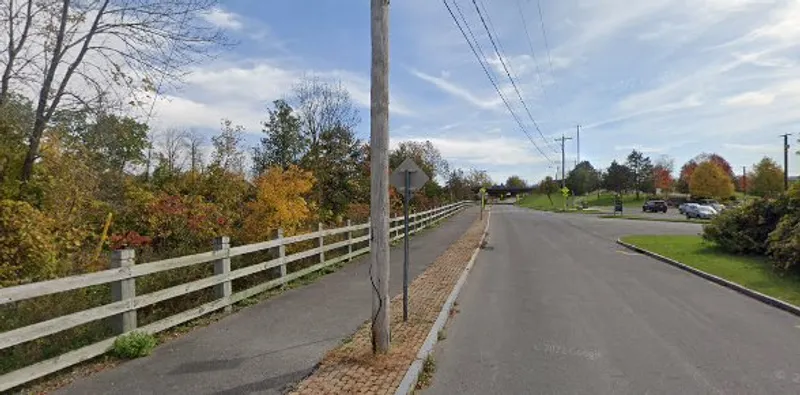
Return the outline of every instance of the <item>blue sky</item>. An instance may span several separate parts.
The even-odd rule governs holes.
[[[766,155],[782,160],[779,133],[800,133],[800,51],[800,1],[770,0],[540,0],[549,51],[545,47],[536,0],[480,0],[523,97],[545,138],[535,130],[509,81],[470,0],[456,0],[485,54],[484,60],[518,116],[550,160],[561,160],[553,139],[563,133],[574,138],[576,124],[581,123],[581,157],[602,168],[636,148],[655,158],[665,154],[675,159],[677,167],[700,152],[716,152],[728,159],[735,168],[748,167]],[[226,117],[247,127],[249,144],[256,144],[268,103],[287,94],[303,74],[341,80],[361,109],[363,119],[357,133],[363,140],[369,137],[369,0],[227,0],[205,18],[226,30],[240,44],[222,53],[216,60],[195,66],[179,88],[168,91],[156,105],[154,124],[160,128],[172,127],[217,130],[220,118]],[[394,0],[391,4],[391,136],[393,144],[403,140],[431,140],[455,167],[486,169],[497,182],[515,173],[534,182],[555,171],[552,163],[540,155],[510,115],[440,0]],[[567,163],[574,164],[575,140],[567,143]],[[798,174],[797,155],[791,154],[791,174]]]

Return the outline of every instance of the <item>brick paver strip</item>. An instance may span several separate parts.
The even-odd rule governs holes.
[[[370,323],[366,322],[356,331],[351,340],[332,350],[323,358],[317,370],[297,385],[291,394],[300,395],[339,394],[393,394],[426,338],[442,307],[480,241],[488,215],[482,221],[476,220],[459,240],[452,245],[422,274],[409,285],[409,322],[402,322],[402,294],[391,300],[391,346],[389,354],[373,356],[371,350]]]

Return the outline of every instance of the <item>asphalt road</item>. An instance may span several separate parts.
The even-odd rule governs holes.
[[[62,394],[213,394],[217,395],[260,394],[279,394],[308,375],[328,350],[333,349],[370,317],[371,303],[368,254],[341,269],[309,285],[289,290],[280,295],[240,311],[206,327],[197,329],[180,338],[159,346],[150,356],[130,361],[119,366],[77,381],[55,393]],[[439,226],[412,236],[410,244],[410,277],[415,278],[466,231],[478,215],[478,206],[473,206],[445,220]],[[402,243],[391,250],[390,296],[402,293]]]
[[[583,215],[560,215],[500,206],[494,208],[488,238],[488,249],[482,251],[459,297],[458,312],[446,328],[446,338],[435,349],[436,369],[431,387],[423,394],[800,394],[800,319],[658,261],[620,249],[613,241],[620,235],[632,233],[698,233],[700,226],[692,224],[600,219]]]

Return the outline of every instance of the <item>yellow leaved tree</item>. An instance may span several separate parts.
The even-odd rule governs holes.
[[[718,165],[712,161],[706,161],[699,164],[692,174],[689,187],[692,196],[696,198],[718,198],[723,199],[732,196],[734,192],[734,186],[730,176]]]
[[[315,182],[314,175],[293,165],[284,170],[279,167],[272,167],[256,179],[256,199],[248,204],[248,213],[244,220],[242,240],[249,242],[261,241],[274,237],[274,233],[277,228],[283,228],[285,236],[293,235],[302,224],[310,219],[311,209],[305,198],[313,188]]]

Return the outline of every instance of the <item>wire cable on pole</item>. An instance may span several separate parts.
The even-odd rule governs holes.
[[[454,4],[462,18],[464,25],[470,33],[475,43],[473,44],[458,19],[453,12],[446,0],[442,0],[453,20],[475,56],[489,80],[512,116],[519,126],[521,130],[528,138],[540,154],[549,162],[553,163],[552,159],[543,151],[528,132],[502,92],[484,63],[484,59],[483,52],[470,27],[456,2]]]

